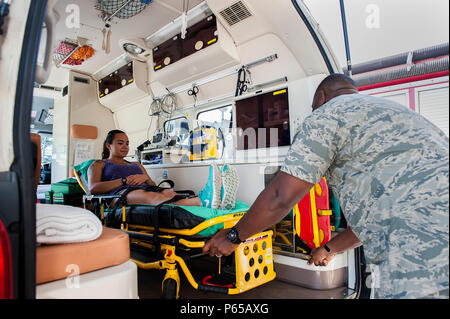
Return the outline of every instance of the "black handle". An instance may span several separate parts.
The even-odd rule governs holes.
[[[200,291],[217,293],[226,294],[230,293],[229,292],[229,288],[221,287],[206,285],[199,283],[198,286],[198,290]]]

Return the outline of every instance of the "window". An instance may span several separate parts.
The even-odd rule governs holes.
[[[48,134],[40,133],[41,138],[41,142],[42,160],[41,160],[43,165],[47,163],[51,163],[52,161],[53,138],[52,134]]]
[[[208,125],[213,127],[217,130],[218,146],[218,159],[229,159],[233,158],[233,145],[231,136],[232,122],[232,105],[228,105],[221,107],[205,111],[199,113],[197,117],[198,125]]]
[[[208,124],[217,128],[221,128],[222,130],[226,130],[232,127],[232,105],[226,106],[206,111],[198,113],[197,119],[205,124]]]
[[[166,135],[170,138],[175,137],[178,142],[182,141],[189,136],[189,123],[186,117],[181,117],[179,118],[169,120],[164,123],[164,131]]]

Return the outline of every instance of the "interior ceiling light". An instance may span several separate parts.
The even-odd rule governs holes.
[[[145,50],[138,46],[134,44],[130,43],[125,43],[123,46],[124,50],[131,54],[140,54],[144,52]]]
[[[120,47],[124,50],[127,55],[134,59],[141,61],[146,61],[150,55],[150,51],[147,46],[144,40],[145,39],[138,38],[134,39],[123,39],[119,41]]]

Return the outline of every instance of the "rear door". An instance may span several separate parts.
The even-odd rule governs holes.
[[[32,151],[30,139],[30,117],[38,51],[47,1],[8,0],[0,1],[3,11],[9,15],[5,16],[0,39],[0,181],[0,296],[4,298],[35,298],[35,249],[36,241],[35,218],[35,204],[36,200],[32,162]]]

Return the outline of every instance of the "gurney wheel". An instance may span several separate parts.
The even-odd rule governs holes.
[[[177,291],[177,281],[171,278],[166,278],[163,283],[162,294],[162,299],[176,299]]]

